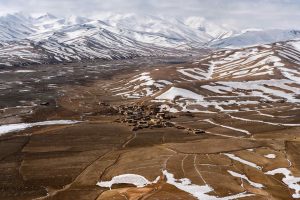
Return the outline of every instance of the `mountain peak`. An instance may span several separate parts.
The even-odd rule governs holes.
[[[185,24],[193,29],[200,31],[205,32],[214,38],[219,39],[220,39],[232,36],[236,31],[232,28],[227,27],[229,26],[219,25],[217,24],[208,20],[203,17],[196,16],[192,16],[185,19],[184,22]]]
[[[36,20],[50,20],[57,19],[57,17],[47,12],[47,13],[42,14],[37,17]]]
[[[71,15],[65,18],[65,23],[66,25],[70,25],[83,24],[91,21],[91,20],[87,18],[74,15]]]

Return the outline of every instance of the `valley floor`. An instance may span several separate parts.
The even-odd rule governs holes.
[[[43,69],[36,67],[14,70],[10,69],[1,71],[1,89],[0,132],[0,199],[11,200],[43,199],[60,200],[78,199],[82,200],[127,199],[173,199],[218,199],[222,200],[237,199],[249,200],[268,199],[300,199],[300,113],[299,96],[290,95],[288,102],[279,97],[282,91],[291,94],[291,89],[296,88],[294,93],[298,94],[300,85],[290,82],[274,85],[267,81],[255,88],[242,87],[243,80],[236,83],[241,88],[234,90],[234,86],[229,87],[226,78],[214,77],[223,68],[211,68],[203,61],[193,62],[186,58],[173,60],[173,59],[122,61],[101,64],[97,63],[81,66],[70,64],[54,68],[47,66]],[[248,91],[266,90],[260,95],[250,95]],[[259,97],[266,96],[271,89],[273,93],[269,99],[262,101]],[[281,77],[276,71],[274,76]],[[192,88],[203,88],[198,90]]]

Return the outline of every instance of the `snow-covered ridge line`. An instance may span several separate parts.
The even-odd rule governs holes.
[[[67,120],[55,120],[51,121],[46,121],[31,123],[21,123],[15,124],[1,125],[0,128],[0,136],[8,133],[20,131],[30,128],[38,126],[42,126],[59,125],[67,125],[79,123],[81,121]]]
[[[0,56],[0,66],[8,66],[25,64],[71,62],[95,59],[111,59],[130,58],[139,56],[176,55],[181,54],[185,51],[189,51],[196,49],[210,48],[212,46],[223,47],[229,44],[223,40],[233,40],[236,46],[243,46],[238,38],[242,37],[247,44],[262,44],[276,42],[281,39],[284,40],[291,40],[300,37],[300,31],[291,30],[259,31],[247,32],[240,34],[234,28],[230,28],[214,24],[202,18],[197,17],[193,17],[183,20],[146,15],[148,16],[134,14],[112,15],[104,18],[90,19],[78,16],[72,16],[64,18],[58,18],[48,13],[39,17],[33,17],[27,16],[21,13],[9,15],[0,18]],[[195,69],[193,70],[179,70],[183,75],[195,79],[208,79],[208,73],[201,70]],[[186,52],[187,56],[191,52]]]
[[[194,44],[199,47],[202,40],[198,40],[199,35],[194,33],[189,27],[179,23],[168,22],[156,17],[157,27],[152,27],[151,20],[145,21],[145,26],[150,25],[149,29],[145,30],[144,32],[132,30],[126,30],[123,26],[117,27],[112,23],[96,20],[92,20],[79,17],[73,17],[65,19],[57,18],[49,14],[35,19],[19,14],[15,15],[9,15],[5,17],[0,17],[0,26],[5,27],[0,30],[0,66],[6,66],[68,62],[76,62],[84,60],[105,59],[109,60],[130,58],[144,56],[168,56],[182,54],[187,49],[191,49],[190,44]],[[124,23],[129,24],[134,20],[140,20],[138,17],[131,19],[131,16],[128,22],[126,19]],[[140,26],[142,27],[144,21],[140,21]],[[12,36],[11,32],[16,34]],[[137,27],[137,25],[131,27]]]
[[[271,30],[247,31],[243,33],[234,35],[230,37],[215,41],[211,44],[212,46],[220,48],[228,48],[235,49],[243,47],[249,47],[266,44],[284,41],[296,39],[300,39],[300,31],[298,30],[289,30],[273,29],[269,29]]]

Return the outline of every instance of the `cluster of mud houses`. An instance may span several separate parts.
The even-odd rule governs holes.
[[[119,114],[123,115],[122,119],[116,120],[122,123],[127,123],[128,125],[133,127],[133,131],[135,131],[139,129],[148,128],[157,128],[170,127],[174,127],[174,124],[169,120],[175,116],[171,115],[168,111],[160,111],[159,107],[151,105],[152,106],[149,106],[130,105],[128,106],[121,106],[117,107]]]
[[[178,129],[184,129],[187,133],[192,134],[201,134],[206,132],[200,129],[194,129],[188,128],[181,126],[175,124],[170,121],[173,117],[174,119],[176,117],[169,112],[165,110],[161,110],[158,106],[153,105],[147,106],[132,105],[126,106],[128,105],[123,105],[121,106],[115,107],[115,108],[123,117],[117,120],[117,122],[124,123],[128,125],[133,127],[132,130],[135,131],[146,128],[155,128],[174,127]]]

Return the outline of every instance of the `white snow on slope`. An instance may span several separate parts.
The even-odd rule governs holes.
[[[233,53],[229,52],[230,53],[221,53],[222,57],[218,57],[217,55],[213,56],[213,59],[209,61],[209,66],[213,67],[214,77],[221,78],[244,78],[242,77],[248,78],[252,76],[255,77],[263,75],[274,75],[274,71],[278,70],[291,72],[285,66],[282,62],[282,58],[278,56],[275,56],[276,50],[264,47],[260,50],[256,47],[253,48],[243,49],[238,50]],[[287,50],[282,52],[287,53]]]
[[[263,156],[270,159],[275,159],[276,157],[276,155],[274,154],[268,154],[266,155]]]
[[[233,92],[233,89],[239,89],[257,91],[261,91],[263,95],[260,95],[260,97],[268,99],[272,99],[272,96],[281,97],[279,98],[287,99],[287,101],[296,103],[297,101],[299,104],[300,100],[296,96],[300,94],[300,92],[299,88],[293,87],[287,84],[291,84],[295,83],[294,81],[283,79],[277,80],[273,79],[275,80],[263,80],[242,82],[224,81],[216,82],[219,84],[229,87],[231,87]],[[282,90],[286,90],[291,92],[289,93],[283,91]],[[278,88],[283,89],[281,90],[275,88]]]
[[[282,180],[284,184],[285,183],[290,189],[295,190],[295,192],[292,196],[294,197],[292,198],[300,198],[300,177],[296,177],[292,175],[291,171],[285,168],[279,168],[271,171],[266,172],[265,174],[269,175],[273,175],[280,174],[284,175],[284,176]]]
[[[14,14],[9,14],[5,16],[1,16],[0,19],[0,28],[1,26],[0,33],[0,40],[12,40],[21,39],[25,38],[31,34],[35,33],[34,27],[30,20],[29,21],[28,16],[27,16],[21,13],[18,13]]]
[[[15,73],[33,73],[37,71],[34,70],[16,70]]]
[[[250,166],[259,170],[263,169],[262,168],[254,163],[243,159],[236,156],[233,154],[225,153],[223,154],[230,158],[234,160],[244,164]]]
[[[56,62],[102,58],[106,59],[127,58],[135,56],[166,55],[151,49],[159,49],[163,50],[171,48],[174,50],[190,50],[196,48],[206,48],[209,42],[213,41],[210,45],[221,47],[259,44],[263,44],[276,41],[294,39],[300,37],[300,31],[294,30],[275,30],[247,31],[237,35],[237,31],[224,25],[217,25],[200,17],[191,17],[181,20],[174,18],[132,14],[114,14],[100,18],[89,19],[78,16],[69,16],[64,18],[56,17],[48,13],[38,17],[28,16],[21,13],[18,13],[0,17],[0,41],[4,43],[10,41],[15,42],[4,45],[0,44],[0,50],[4,47],[4,54],[8,50],[5,46],[12,48],[22,47],[15,53],[6,53],[4,57],[0,55],[1,64],[6,66],[15,65],[22,63],[42,63],[46,61]],[[31,43],[24,46],[25,41]],[[28,52],[23,52],[24,47]],[[197,80],[201,77],[196,75]],[[17,64],[15,60],[20,60]],[[17,55],[21,54],[25,56]]]
[[[283,30],[275,29],[273,30],[267,30],[251,31],[247,31],[241,34],[231,37],[216,41],[211,44],[211,46],[216,47],[237,48],[244,47],[248,47],[258,45],[267,44],[281,41],[285,41],[300,38],[300,31],[294,30]]]
[[[223,112],[238,112],[239,110],[237,109],[233,110],[229,109],[225,109],[221,106],[242,105],[255,105],[259,103],[258,101],[242,100],[225,100],[223,101],[209,100],[205,97],[201,95],[195,93],[188,90],[186,90],[178,92],[179,90],[170,88],[172,89],[165,92],[159,96],[155,98],[154,102],[166,103],[166,101],[170,103],[174,106],[176,106],[176,108],[177,109],[171,108],[172,112],[188,112],[186,111],[193,112],[207,112],[211,113],[211,111],[207,111],[208,108],[212,106],[216,109]],[[202,107],[202,109],[198,109],[194,108],[192,108],[194,109],[188,108],[192,106],[198,106]],[[245,133],[250,134],[250,133],[244,130],[238,130]],[[179,107],[182,109],[178,110],[177,108]],[[229,128],[233,129],[235,128],[231,127]],[[227,97],[231,97],[233,96],[229,96]],[[173,100],[176,99],[176,101]]]
[[[158,82],[150,73],[135,79],[135,89],[139,89],[135,93],[145,89],[141,85],[147,85],[147,92],[139,93],[137,96],[130,93],[131,97],[140,98],[145,96],[160,94],[152,101],[163,103],[167,101],[172,112],[194,112],[215,111],[214,109],[224,112],[237,112],[241,111],[241,106],[249,107],[251,110],[255,109],[254,105],[259,105],[259,103],[267,103],[271,102],[282,103],[286,102],[299,103],[300,101],[299,97],[300,93],[299,87],[300,77],[300,72],[297,67],[290,66],[286,61],[286,58],[279,56],[276,51],[282,48],[288,48],[293,51],[289,45],[276,45],[251,48],[234,51],[223,51],[217,52],[208,58],[208,63],[202,63],[196,67],[176,67],[176,72],[173,84],[185,82],[189,85],[189,82],[203,80],[203,85],[201,81],[195,83],[195,90],[192,88],[185,89],[174,86],[162,93],[157,93],[167,86],[163,84],[158,84]],[[287,124],[287,126],[298,126],[298,124]],[[225,81],[220,81],[214,82],[213,79],[220,79]],[[251,79],[246,81],[240,80],[243,78]],[[139,82],[141,78],[145,83]],[[211,81],[204,81],[205,80],[213,80]]]
[[[254,182],[250,180],[249,179],[246,175],[237,173],[237,172],[232,171],[228,170],[228,171],[232,176],[240,178],[245,180],[251,185],[254,187],[258,188],[260,189],[264,187],[262,184]]]
[[[173,100],[177,97],[180,97],[186,99],[203,100],[203,96],[199,95],[198,94],[193,92],[186,89],[179,88],[175,87],[171,87],[171,88],[162,94],[156,97],[155,99],[160,100],[168,100],[172,101]]]
[[[119,87],[111,89],[115,96],[121,96],[124,98],[139,98],[147,96],[152,96],[156,92],[168,85],[173,84],[169,81],[165,80],[154,80],[151,76],[150,72],[144,72],[135,76],[125,84],[125,87]]]
[[[107,187],[111,188],[113,184],[130,184],[134,185],[138,187],[143,187],[150,184],[156,183],[159,179],[161,177],[157,177],[157,179],[152,182],[148,181],[146,178],[140,175],[132,174],[122,174],[124,175],[120,175],[113,177],[111,181],[101,181],[97,183],[98,186],[103,187]]]
[[[188,26],[196,30],[203,31],[207,33],[211,36],[216,39],[221,39],[230,37],[237,33],[237,31],[232,28],[227,26],[228,25],[218,25],[209,21],[202,17],[192,16],[194,17],[189,17],[184,20],[184,23]]]
[[[8,20],[13,20],[12,24],[20,21],[21,30],[15,30],[13,26],[9,27],[8,32],[19,32],[14,36],[10,37],[10,33],[3,33],[0,31],[0,55],[1,65],[9,66],[13,65],[39,63],[58,62],[65,62],[100,58],[103,59],[110,59],[131,58],[137,56],[153,56],[171,53],[171,49],[165,49],[169,45],[164,46],[152,45],[155,43],[146,43],[143,41],[139,41],[134,38],[132,31],[128,31],[129,33],[124,35],[122,30],[117,27],[113,27],[99,20],[91,20],[79,17],[73,16],[66,18],[57,18],[49,14],[36,18],[21,16],[17,14],[4,18],[0,18],[0,27],[2,20],[5,27]],[[184,41],[183,45],[189,42]],[[176,51],[172,50],[172,55]],[[22,35],[16,35],[20,33]]]
[[[200,200],[204,200],[202,199],[209,200],[232,200],[240,198],[249,196],[253,196],[253,194],[247,194],[246,192],[233,195],[229,196],[222,197],[218,197],[206,194],[214,191],[213,188],[212,188],[208,185],[199,186],[199,185],[192,184],[190,180],[186,178],[180,179],[175,179],[173,174],[170,173],[166,170],[164,170],[163,173],[165,176],[167,180],[167,184],[168,183],[175,186],[177,188],[190,194]]]
[[[221,127],[236,131],[244,133],[248,135],[252,135],[251,134],[249,131],[241,129],[235,128],[233,127],[220,124],[214,122],[209,119],[205,119],[207,120],[202,120],[204,121],[212,124],[217,126],[221,126]]]
[[[166,182],[169,184],[173,185],[180,190],[184,191],[190,194],[196,198],[200,200],[204,199],[207,200],[233,200],[239,198],[250,196],[253,196],[253,194],[247,194],[246,192],[228,196],[222,197],[218,197],[207,194],[215,190],[208,185],[205,185],[201,186],[193,184],[192,184],[191,180],[190,180],[186,178],[179,179],[175,179],[173,174],[169,173],[167,170],[163,170],[163,174],[166,178]],[[111,181],[101,181],[96,184],[97,186],[110,188],[115,184],[131,184],[136,186],[137,187],[144,187],[151,184],[156,183],[159,181],[160,177],[158,177],[152,182],[151,182],[144,177],[140,175],[134,174],[122,174],[124,175],[120,175],[113,177]]]
[[[41,126],[56,125],[67,125],[72,124],[79,123],[79,121],[67,120],[54,120],[52,121],[47,121],[32,123],[23,123],[15,124],[1,125],[0,128],[0,136],[8,133],[15,132],[23,130],[37,126]]]
[[[290,44],[294,47],[299,51],[300,51],[300,41],[295,41],[297,42],[292,42],[288,43]]]
[[[149,43],[154,44],[158,46],[182,48],[188,48],[191,46],[197,46],[204,43],[209,41],[213,38],[204,31],[198,30],[193,29],[185,24],[181,21],[177,19],[146,15],[141,15],[131,13],[127,14],[113,14],[103,19],[102,20],[109,25],[118,28],[115,32],[124,36],[129,37],[140,42]]]

